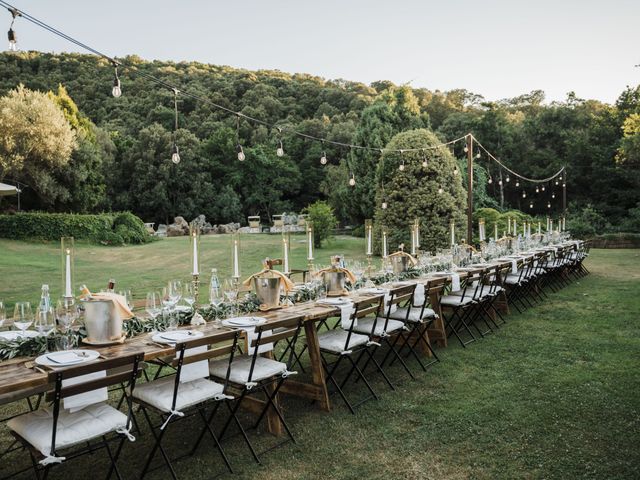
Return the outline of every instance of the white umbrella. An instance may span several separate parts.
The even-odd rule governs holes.
[[[0,183],[0,196],[4,196],[15,195],[19,193],[20,191],[16,186]]]

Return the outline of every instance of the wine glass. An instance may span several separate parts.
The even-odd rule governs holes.
[[[48,336],[54,331],[55,327],[55,319],[54,310],[51,306],[41,307],[39,306],[36,311],[34,326],[41,336],[45,337],[45,353],[49,353],[48,344]]]
[[[32,325],[33,321],[33,314],[30,302],[17,302],[15,305],[13,318],[14,320],[14,325],[21,331],[21,336],[25,337],[25,331]]]
[[[2,327],[2,326],[6,320],[6,309],[4,304],[0,299],[0,327]]]
[[[60,343],[59,345],[61,350],[67,350],[71,348],[73,344],[71,340],[71,328],[73,324],[78,317],[78,309],[74,304],[73,299],[67,298],[66,297],[57,301],[55,315],[61,332]]]
[[[162,310],[162,306],[164,303],[164,297],[161,298],[158,292],[153,291],[147,293],[145,310],[151,318],[154,321],[160,314]]]
[[[186,282],[183,287],[182,299],[186,302],[190,309],[192,309],[195,302],[195,291],[194,286],[192,282]]]
[[[224,295],[229,302],[233,305],[232,314],[236,316],[236,302],[238,294],[237,286],[237,282],[232,279],[226,279],[224,282]]]
[[[179,280],[173,280],[168,282],[168,290],[169,298],[171,302],[173,307],[179,302],[182,296],[182,282]]]
[[[129,290],[122,290],[117,293],[125,298],[125,300],[126,304],[131,308],[133,307],[132,296],[131,291]]]

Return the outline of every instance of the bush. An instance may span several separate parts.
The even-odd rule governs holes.
[[[322,201],[318,201],[304,208],[304,213],[308,213],[307,221],[313,225],[314,239],[315,248],[320,248],[323,240],[329,239],[337,225],[337,220],[332,209],[327,202]]]
[[[365,238],[365,229],[364,225],[360,225],[358,226],[353,228],[351,235],[354,237]]]
[[[32,213],[19,213],[7,215],[0,215],[0,238],[17,239],[21,240],[32,239],[56,241],[65,236],[71,236],[78,240],[86,240],[110,245],[135,244],[140,244],[152,241],[145,229],[143,222],[136,216],[128,212],[116,214],[109,213],[93,215],[80,215],[74,214],[34,212]]]
[[[588,205],[581,210],[567,217],[567,228],[575,238],[590,238],[594,236],[605,232],[609,230],[609,226],[604,216],[590,205]]]

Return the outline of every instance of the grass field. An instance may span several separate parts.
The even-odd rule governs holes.
[[[388,371],[400,383],[395,393],[375,382],[382,399],[365,403],[352,417],[334,396],[337,407],[331,414],[319,411],[310,404],[287,399],[284,405],[298,444],[288,444],[264,456],[264,466],[254,465],[237,437],[227,442],[229,454],[238,474],[226,478],[279,480],[300,479],[458,479],[529,478],[564,479],[640,479],[640,250],[593,250],[587,265],[593,274],[552,295],[545,303],[520,315],[512,314],[501,331],[463,349],[456,344],[438,351],[442,361],[410,382],[395,366]],[[193,457],[176,464],[183,479],[207,479],[223,469],[219,458],[208,443]],[[106,464],[101,454],[64,465],[52,478],[83,478],[93,475]],[[148,451],[150,436],[146,431],[137,442],[128,446],[122,461],[129,478],[135,478]],[[170,442],[176,455],[191,442],[196,426],[189,420],[176,428]],[[154,258],[141,259],[139,265],[148,265],[143,281],[153,283],[153,274],[165,272],[167,262],[160,268]],[[133,273],[114,267],[123,281],[135,278]],[[28,291],[12,282],[1,287],[24,294]],[[32,277],[14,261],[11,272],[19,271],[25,280]],[[168,242],[149,247],[169,255]],[[0,426],[0,448],[7,443],[7,432]],[[167,471],[158,471],[147,478],[168,479]],[[42,266],[44,262],[33,253],[28,262]],[[98,281],[111,275],[106,270],[94,276]],[[28,250],[33,246],[9,244],[12,248]]]
[[[76,244],[75,269],[75,279],[76,291],[83,282],[92,290],[97,290],[105,287],[110,277],[116,279],[116,289],[131,289],[134,297],[145,299],[147,291],[160,288],[170,279],[188,279],[191,271],[189,237],[174,237],[160,240],[147,245],[123,247],[108,247],[85,244]],[[11,305],[17,301],[27,301],[38,302],[41,284],[49,283],[54,298],[62,293],[62,268],[59,244],[12,241],[0,239],[0,299]],[[241,235],[241,274],[245,277],[261,269],[264,257],[282,258],[282,237],[278,235],[258,235]],[[201,281],[206,285],[209,281],[211,268],[217,268],[221,280],[231,274],[231,244],[229,235],[211,235],[201,237],[200,258]],[[344,236],[336,238],[314,252],[317,264],[328,264],[332,254],[343,253],[349,258],[365,259],[364,239]],[[305,235],[293,235],[291,243],[291,269],[307,268]]]

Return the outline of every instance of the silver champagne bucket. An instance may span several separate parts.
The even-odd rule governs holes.
[[[122,320],[113,302],[109,300],[89,300],[83,302],[85,313],[85,328],[87,332],[87,339],[92,342],[97,343],[106,343],[120,340],[122,337]]]
[[[394,274],[398,274],[406,271],[408,267],[408,262],[409,260],[407,256],[403,255],[394,255],[390,257]]]
[[[275,307],[279,305],[280,293],[280,278],[276,277],[254,277],[253,281],[256,294],[260,302],[268,307]]]
[[[328,271],[323,273],[323,279],[324,283],[327,293],[332,294],[342,294],[345,288],[345,280],[346,276],[344,272],[340,271]]]

